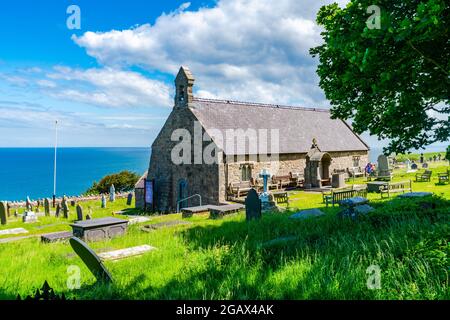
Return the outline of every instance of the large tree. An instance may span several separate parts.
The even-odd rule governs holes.
[[[446,0],[352,0],[344,9],[335,4],[323,6],[318,12],[317,21],[323,28],[323,44],[310,50],[313,56],[319,56],[319,65],[317,71],[320,77],[320,84],[331,104],[331,113],[334,118],[349,119],[353,120],[353,128],[358,134],[367,131],[371,134],[391,141],[386,151],[390,152],[403,153],[412,148],[417,149],[438,141],[448,141],[450,134],[450,108],[449,104],[450,84],[450,44],[448,31],[450,24],[450,2]],[[381,19],[377,21],[377,8],[371,5],[376,5],[379,9]]]

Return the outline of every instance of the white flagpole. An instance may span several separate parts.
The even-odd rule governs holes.
[[[56,205],[56,174],[57,156],[57,137],[58,139],[57,130],[57,126],[58,122],[56,119],[55,124],[55,138],[54,157],[54,179],[53,198],[53,207],[57,206]]]

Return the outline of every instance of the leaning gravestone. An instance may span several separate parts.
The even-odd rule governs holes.
[[[73,249],[81,259],[96,278],[99,281],[108,283],[112,282],[112,278],[110,274],[97,255],[86,243],[76,237],[72,237],[69,241]]]
[[[115,200],[115,188],[113,183],[110,188],[110,202],[114,202]]]
[[[245,201],[246,216],[246,220],[249,221],[253,219],[260,219],[262,214],[261,213],[262,208],[261,207],[261,200],[258,195],[258,194],[255,189],[251,189],[248,194]]]
[[[133,193],[129,193],[127,197],[127,203],[126,203],[129,207],[132,203],[133,195]]]
[[[6,225],[7,221],[7,203],[5,202],[0,202],[0,221],[1,225]]]
[[[40,200],[37,200],[37,203],[35,211],[37,213],[41,212],[40,211],[40,207],[41,203]]]
[[[76,208],[77,215],[77,219],[78,221],[82,221],[83,219],[83,210],[81,206],[81,205],[78,204]]]
[[[106,198],[104,194],[102,194],[101,201],[101,208],[106,208]]]
[[[48,199],[46,198],[44,201],[44,206],[45,216],[49,216],[50,214],[50,203]]]

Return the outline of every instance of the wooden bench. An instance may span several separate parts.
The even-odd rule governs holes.
[[[415,177],[416,177],[416,182],[429,182],[431,181],[432,171],[428,170],[424,170],[426,171],[422,173],[417,173]]]
[[[244,181],[246,182],[231,183],[229,187],[229,194],[238,198],[242,195],[246,195],[252,188],[251,182],[249,181]]]
[[[297,187],[303,186],[304,184],[305,179],[304,178],[304,174],[300,173],[292,172],[289,173],[290,177],[290,178],[294,186]]]
[[[272,193],[274,200],[277,204],[286,204],[288,209],[289,207],[289,197],[287,192],[275,192],[277,193]]]
[[[361,177],[364,176],[365,173],[364,172],[360,167],[351,167],[353,168],[349,168],[348,171],[349,175],[353,178],[357,177]]]
[[[290,187],[293,186],[292,180],[290,175],[287,175],[283,176],[273,176],[272,179],[272,183],[277,185],[278,187],[276,188],[281,189],[282,189],[286,187]]]
[[[389,198],[391,193],[398,193],[400,192],[405,193],[405,191],[411,192],[412,190],[412,184],[411,180],[408,181],[406,181],[394,183],[388,183],[379,187],[380,191],[381,198],[383,198],[385,194]]]
[[[449,183],[450,171],[450,169],[448,169],[446,173],[438,173],[439,184],[442,184]]]
[[[343,200],[348,199],[355,197],[367,197],[367,188],[363,188],[365,189],[351,189],[337,190],[333,190],[329,195],[324,197],[324,203],[325,201],[327,208],[330,202],[333,206]]]

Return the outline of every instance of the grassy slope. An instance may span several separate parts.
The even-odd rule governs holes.
[[[95,279],[67,244],[42,244],[36,238],[0,245],[0,299],[14,298],[19,292],[22,296],[30,294],[47,279],[56,292],[83,299],[276,299],[450,299],[449,282],[450,185],[438,186],[435,176],[432,183],[414,183],[414,191],[431,191],[439,195],[431,200],[395,200],[381,201],[376,193],[369,195],[377,211],[361,221],[340,220],[335,216],[339,208],[323,208],[326,216],[304,221],[291,221],[287,219],[291,212],[265,215],[262,220],[246,223],[243,213],[220,220],[211,220],[201,216],[188,219],[193,224],[168,228],[146,233],[140,231],[138,225],[131,225],[127,236],[107,241],[92,243],[91,247],[97,252],[145,244],[159,248],[140,257],[106,263],[116,281],[111,288],[94,285]],[[303,208],[323,207],[320,194],[299,192],[291,195],[291,208]],[[381,290],[368,290],[366,270],[370,264],[378,264],[382,270]],[[81,267],[82,288],[74,291],[67,290],[67,268],[70,264]],[[84,204],[85,209],[91,205],[95,217],[101,217],[126,207],[125,200],[120,200],[101,210],[98,203]],[[25,225],[33,234],[70,229],[68,224],[60,224],[41,229],[34,225]],[[263,242],[282,236],[296,236],[295,240],[268,247],[260,247]],[[179,219],[181,215],[153,216],[151,223]],[[44,224],[62,223],[65,219],[41,218]],[[395,180],[404,180],[413,176],[398,171]],[[24,227],[22,223],[16,221],[0,228]],[[434,173],[444,171],[444,167],[433,168]],[[363,179],[357,179],[354,183],[361,183]]]

